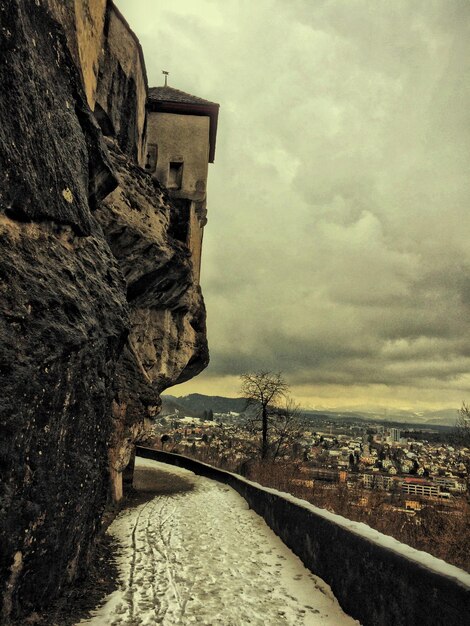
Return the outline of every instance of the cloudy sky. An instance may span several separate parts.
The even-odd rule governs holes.
[[[208,192],[209,222],[205,232],[202,284],[207,304],[211,365],[198,379],[169,391],[177,395],[195,392],[237,396],[240,372],[262,369],[282,370],[301,404],[311,407],[376,406],[420,409],[456,406],[470,399],[470,4],[465,0],[119,0],[118,5],[142,42],[151,86],[162,84],[161,69],[170,70],[170,85],[221,104],[215,163],[210,166]]]

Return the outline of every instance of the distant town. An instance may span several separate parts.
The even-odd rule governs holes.
[[[296,438],[286,442],[274,465],[259,464],[259,433],[247,428],[247,415],[238,411],[220,412],[205,408],[197,418],[169,405],[152,427],[150,443],[156,447],[195,458],[291,493],[335,512],[363,521],[418,547],[469,569],[468,556],[455,558],[438,550],[444,534],[460,532],[460,540],[468,539],[468,530],[455,528],[463,523],[468,513],[468,472],[470,465],[470,449],[453,441],[451,427],[392,427],[376,422],[306,414],[302,416],[302,426]],[[432,541],[434,545],[423,545],[422,541]],[[428,536],[420,538],[420,530]],[[435,528],[436,537],[432,539]]]
[[[348,424],[330,422],[327,430],[303,430],[301,439],[293,443],[289,454],[282,455],[283,461],[301,461],[304,473],[308,475],[311,481],[317,480],[329,482],[361,482],[365,488],[392,491],[401,491],[404,497],[413,495],[449,501],[461,497],[466,491],[469,450],[441,441],[446,437],[431,429],[412,430],[386,427],[380,424]],[[235,470],[257,455],[258,437],[255,433],[247,432],[242,414],[234,412],[224,413],[210,413],[210,420],[207,415],[201,418],[187,417],[178,413],[165,416],[155,425],[153,433],[158,438],[167,435],[166,448],[184,454],[191,454],[218,459],[225,467]],[[418,504],[405,499],[407,509],[416,510]]]

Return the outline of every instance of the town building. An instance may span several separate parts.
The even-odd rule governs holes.
[[[365,473],[361,475],[361,479],[364,487],[368,489],[377,489],[389,491],[393,490],[393,489],[397,482],[397,479],[392,476],[375,473],[373,474]]]
[[[439,486],[444,489],[448,489],[449,491],[464,492],[466,488],[464,482],[453,476],[435,476],[433,479],[433,483]]]
[[[396,443],[400,442],[400,436],[401,434],[400,429],[396,428],[390,428],[390,440],[392,443]]]
[[[440,486],[426,480],[417,478],[405,478],[402,484],[402,491],[404,494],[415,495],[426,497],[439,497],[440,493]]]

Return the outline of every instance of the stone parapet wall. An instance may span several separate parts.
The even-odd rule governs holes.
[[[245,498],[252,509],[262,516],[271,528],[314,574],[319,576],[329,584],[343,609],[366,626],[461,626],[470,614],[470,575],[432,556],[409,547],[360,523],[350,521],[294,497],[259,485],[236,475],[179,455],[138,446],[137,455],[182,467],[211,479],[227,484]]]

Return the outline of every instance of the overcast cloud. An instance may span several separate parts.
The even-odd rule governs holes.
[[[461,0],[180,0],[122,0],[117,3],[142,42],[151,86],[162,84],[161,69],[170,70],[169,85],[221,104],[215,164],[210,166],[208,192],[209,221],[204,240],[202,285],[207,305],[211,363],[206,373],[173,391],[177,394],[194,392],[236,395],[240,372],[261,368],[283,371],[301,402],[313,406],[392,405],[406,407],[453,406],[470,399],[470,210],[470,1]]]

